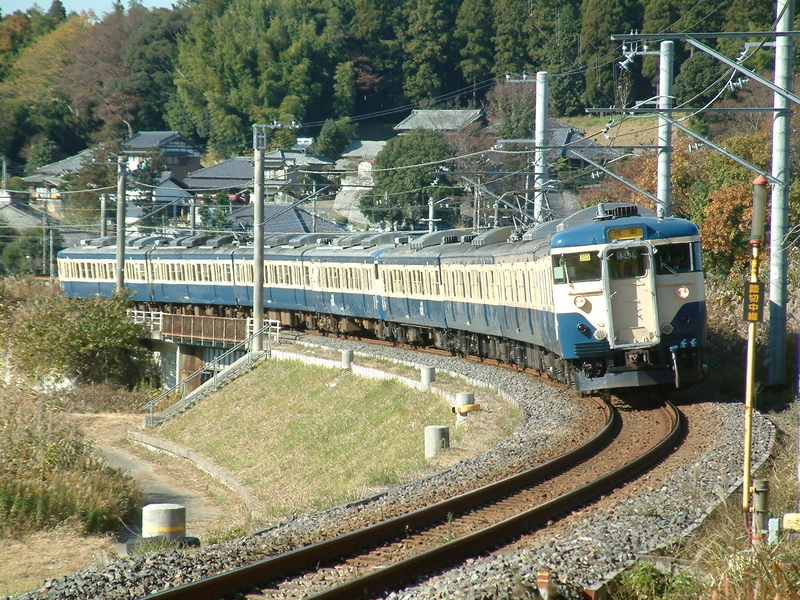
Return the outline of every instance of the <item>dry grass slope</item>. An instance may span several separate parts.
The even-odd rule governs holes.
[[[453,425],[454,417],[447,402],[438,395],[418,392],[394,381],[375,382],[335,369],[306,365],[298,361],[269,361],[159,429],[156,434],[196,449],[233,473],[261,503],[262,514],[273,519],[353,500],[415,478],[490,447],[511,433],[521,421],[520,411],[483,390],[476,391],[477,402],[489,402],[492,410],[472,414],[465,427],[451,429],[451,450],[431,462],[424,459],[424,426],[429,425]],[[464,382],[460,389],[470,391]]]

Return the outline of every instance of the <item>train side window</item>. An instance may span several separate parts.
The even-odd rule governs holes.
[[[668,275],[689,272],[693,270],[700,270],[694,268],[695,261],[692,260],[693,251],[692,244],[688,243],[681,243],[677,244],[660,245],[656,254],[656,266],[658,275]]]
[[[608,255],[608,265],[610,277],[616,279],[639,277],[646,275],[647,271],[647,250],[644,248],[621,248],[623,249],[612,250]]]

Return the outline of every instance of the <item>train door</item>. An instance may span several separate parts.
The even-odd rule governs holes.
[[[611,333],[611,345],[616,348],[635,347],[645,344],[649,345],[658,342],[660,337],[659,330],[655,279],[652,266],[652,254],[650,246],[639,244],[627,244],[623,246],[614,246],[606,250],[607,281],[609,304],[609,329]]]

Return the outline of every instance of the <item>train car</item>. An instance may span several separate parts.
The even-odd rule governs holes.
[[[607,204],[585,209],[563,220],[543,223],[524,234],[507,227],[476,234],[459,230],[439,231],[420,235],[391,232],[382,234],[269,236],[264,241],[264,309],[290,327],[373,336],[380,339],[445,349],[457,354],[473,354],[543,371],[581,392],[664,384],[681,387],[702,378],[702,352],[705,342],[705,303],[698,227],[686,220],[658,217],[650,210],[626,204]],[[245,313],[252,308],[253,248],[218,239],[194,239],[127,242],[125,276],[134,302],[147,309],[184,307],[222,316]],[[110,294],[113,289],[114,252],[104,240],[59,252],[59,267],[63,293],[73,297]]]

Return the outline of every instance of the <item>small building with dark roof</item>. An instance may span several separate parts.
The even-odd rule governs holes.
[[[181,178],[200,167],[201,147],[185,137],[177,131],[142,131],[121,143],[122,153],[128,157],[128,169],[132,171],[137,170],[150,153],[155,150],[163,157],[169,169],[174,173],[176,177]]]
[[[418,128],[446,133],[456,133],[461,131],[468,125],[481,119],[483,115],[482,109],[425,110],[415,109],[410,115],[394,126],[394,130],[402,133],[406,133]]]
[[[311,213],[290,203],[266,202],[264,206],[264,233],[346,233],[348,229],[321,217],[316,217]],[[252,231],[253,227],[254,206],[250,204],[234,210],[228,218],[233,224],[235,229],[239,230]]]

